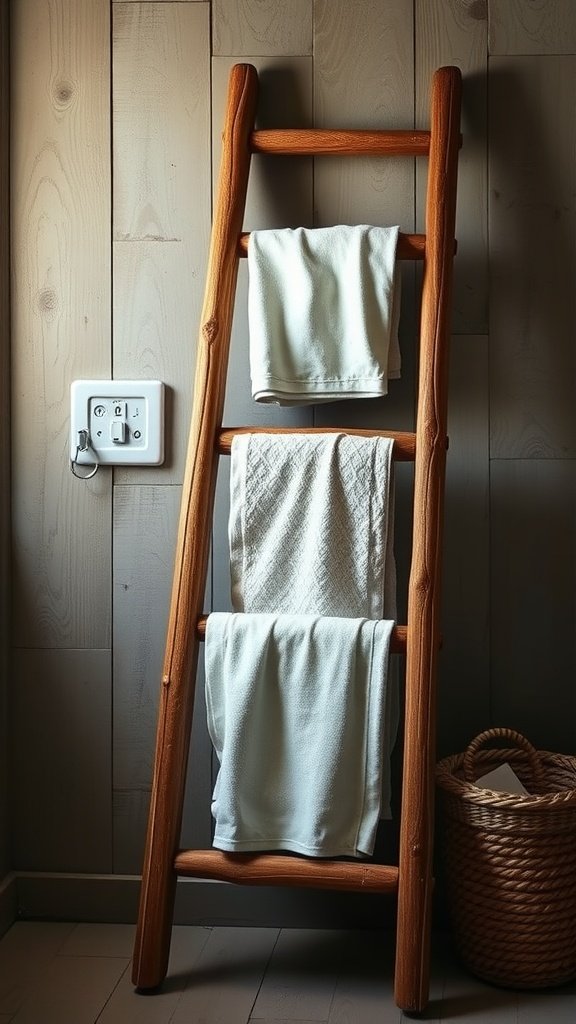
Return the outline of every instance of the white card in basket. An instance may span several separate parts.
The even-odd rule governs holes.
[[[506,762],[497,768],[482,776],[476,780],[475,785],[481,788],[485,788],[493,791],[513,794],[530,795],[509,764]]]

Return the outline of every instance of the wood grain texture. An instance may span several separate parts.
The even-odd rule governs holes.
[[[141,902],[134,957],[133,980],[140,988],[155,988],[163,978],[167,967],[175,885],[173,858],[178,846],[194,695],[194,678],[198,657],[198,643],[194,629],[204,601],[217,466],[215,440],[222,421],[226,375],[238,262],[237,243],[245,200],[250,159],[248,141],[254,122],[257,97],[257,77],[250,65],[237,65],[231,73],[218,201],[214,220],[198,350],[192,420],[183,491],[162,681],[150,818],[144,861]]]
[[[146,4],[115,7],[113,29],[114,91],[113,99],[114,219],[114,348],[113,371],[115,378],[140,376],[161,379],[168,385],[166,428],[167,451],[164,466],[115,470],[116,483],[173,483],[182,481],[190,416],[193,369],[210,230],[210,65],[209,4],[201,3]]]
[[[243,227],[250,228],[292,227],[312,224],[312,161],[308,159],[267,158],[255,156],[252,160]],[[243,259],[238,274],[223,422],[231,425],[241,424],[294,426],[312,424],[312,409],[298,408],[290,409],[259,405],[252,400],[249,369],[247,300],[248,270]],[[310,58],[249,58],[259,73],[259,97],[256,122],[263,127],[308,127],[312,122],[312,63]],[[215,504],[213,542],[213,610],[228,611],[230,607],[229,549],[227,535],[229,507],[229,461],[220,460]],[[213,123],[217,128],[214,133],[213,166],[216,176],[221,156],[220,127],[224,119],[227,80],[232,60],[228,58],[213,58]]]
[[[411,1],[399,0],[384,4],[368,0],[352,5],[340,0],[321,0],[315,7],[314,111],[315,125],[324,128],[410,129],[414,123],[413,14]],[[410,158],[360,158],[349,161],[323,157],[315,161],[314,190],[314,223],[318,226],[337,224],[399,224],[404,232],[414,231],[414,160]],[[382,399],[335,403],[315,408],[315,425],[337,424],[414,429],[414,270],[407,266],[402,273],[402,312],[400,330],[400,344],[402,356],[402,379],[391,383],[388,396]]]
[[[340,890],[356,890],[390,893],[396,891],[398,879],[397,868],[375,864],[369,865],[325,859],[316,860],[290,856],[243,854],[230,856],[215,850],[183,850],[179,851],[175,859],[175,866],[177,873],[194,877],[219,879],[240,884],[267,885],[279,885]]]
[[[482,0],[417,0],[415,10],[416,84],[416,123],[418,127],[428,126],[429,116],[429,94],[431,75],[437,67],[453,64],[460,68],[464,77],[462,123],[463,141],[459,164],[456,234],[458,249],[454,272],[452,331],[457,334],[486,334],[488,327],[487,193],[487,126],[486,121],[487,87],[487,10]],[[426,161],[416,161],[417,225],[423,224],[426,174]]]
[[[315,6],[314,47],[314,116],[316,126],[324,128],[411,128],[414,118],[412,0],[393,0],[385,4],[370,0],[350,4],[343,0],[320,0]],[[404,231],[414,230],[413,167],[409,161],[361,159],[350,162],[327,158],[316,161],[314,198],[315,220],[318,226],[334,223],[400,224]]]
[[[491,55],[572,54],[576,53],[576,13],[572,0],[538,0],[534,3],[523,0],[488,0],[489,23],[490,27],[489,50]]]
[[[491,724],[512,727],[523,733],[538,748],[570,753],[576,746],[576,704],[572,682],[576,668],[573,638],[576,584],[574,573],[576,549],[576,460],[494,460],[491,465]]]
[[[396,251],[396,258],[399,260],[415,260],[422,261],[425,257],[425,251],[426,239],[424,234],[407,234],[400,232],[398,236]],[[239,250],[240,256],[246,258],[248,254],[249,232],[243,232],[240,237],[239,242]]]
[[[491,454],[493,458],[564,458],[576,456],[576,415],[573,332],[576,319],[576,245],[574,227],[576,204],[574,189],[576,126],[572,115],[576,78],[576,57],[492,58],[490,65],[490,248],[491,272],[490,335],[491,413]]]
[[[313,0],[291,0],[290,5],[278,0],[213,0],[213,55],[234,55],[238,57],[263,55],[271,56],[308,55],[312,53]]]
[[[452,338],[449,382],[448,429],[450,443],[447,456],[446,494],[445,498],[442,632],[443,643],[439,659],[438,757],[445,756],[466,747],[471,738],[482,730],[489,720],[490,659],[489,654],[489,572],[490,556],[489,475],[488,338],[484,336],[457,335]]]
[[[109,4],[104,0],[55,0],[49,3],[24,0],[13,6],[12,53],[12,241],[13,245],[12,352],[15,583],[14,632],[17,645],[31,647],[107,647],[109,643],[110,599],[110,477],[103,471],[89,484],[74,479],[69,468],[69,383],[76,377],[108,377],[110,368]]]
[[[252,133],[250,142],[252,153],[280,156],[284,155],[303,156],[362,156],[366,157],[379,156],[421,156],[429,154],[429,132],[399,129],[392,130],[319,128],[306,129],[288,128],[286,129],[258,129]]]
[[[69,650],[19,650],[14,653],[14,682],[12,702],[12,729],[17,741],[12,744],[12,770],[14,810],[14,861],[20,869],[65,872],[109,872],[112,866],[111,801],[111,660],[109,651]]]
[[[431,93],[431,139],[426,206],[427,255],[422,290],[417,425],[417,444],[414,479],[413,545],[408,594],[408,623],[402,799],[401,814],[395,992],[397,1005],[408,1012],[421,1012],[428,1002],[433,855],[436,686],[440,616],[442,537],[447,426],[448,361],[460,115],[461,75],[455,67],[443,67],[435,72]]]

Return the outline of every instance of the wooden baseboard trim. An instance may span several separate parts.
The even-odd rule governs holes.
[[[394,928],[395,901],[383,895],[262,887],[257,889],[220,882],[189,879],[178,879],[174,923],[191,925],[317,928]],[[86,875],[22,872],[16,874],[17,914],[20,919],[72,920],[86,922],[132,923],[136,920],[140,885],[139,876]]]
[[[7,932],[17,917],[17,880],[15,874],[9,873],[5,878],[0,881],[0,938]]]

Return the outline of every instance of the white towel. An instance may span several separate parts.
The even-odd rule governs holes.
[[[315,229],[282,229],[251,232],[248,249],[249,293],[248,301],[252,394],[255,401],[298,405],[353,398],[378,397],[387,394],[389,379],[400,376],[398,336],[400,275],[394,273],[398,227],[342,226]]]
[[[392,440],[385,438],[323,433],[319,434],[246,434],[233,437],[231,464],[231,500],[229,530],[233,608],[237,611],[396,619],[396,580],[393,547]]]
[[[209,732],[221,764],[213,799],[213,813],[216,820],[214,846],[226,851],[288,850],[310,856],[369,856],[373,850],[384,781],[388,723],[386,674],[392,622],[354,619],[215,613],[208,617],[206,636],[206,686]]]

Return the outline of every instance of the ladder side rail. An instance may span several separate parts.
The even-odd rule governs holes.
[[[447,435],[447,389],[451,291],[454,244],[461,76],[458,68],[444,67],[435,72],[432,89],[430,150],[426,206],[426,252],[422,292],[420,355],[416,437],[413,546],[408,601],[405,732],[400,844],[395,996],[397,1004],[408,1012],[421,1012],[428,1001],[434,810],[435,718],[437,656],[440,634],[440,579],[443,500]]]
[[[254,125],[258,78],[252,65],[237,65],[231,70],[218,195],[213,224],[205,294],[198,345],[189,446],[184,479],[171,602],[161,689],[153,783],[133,965],[133,983],[140,989],[156,988],[163,980],[167,967],[176,883],[174,860],[179,844],[198,652],[197,621],[202,609],[209,552],[217,465],[216,437],[221,425],[238,263],[238,239],[242,226],[250,160],[249,138]]]

